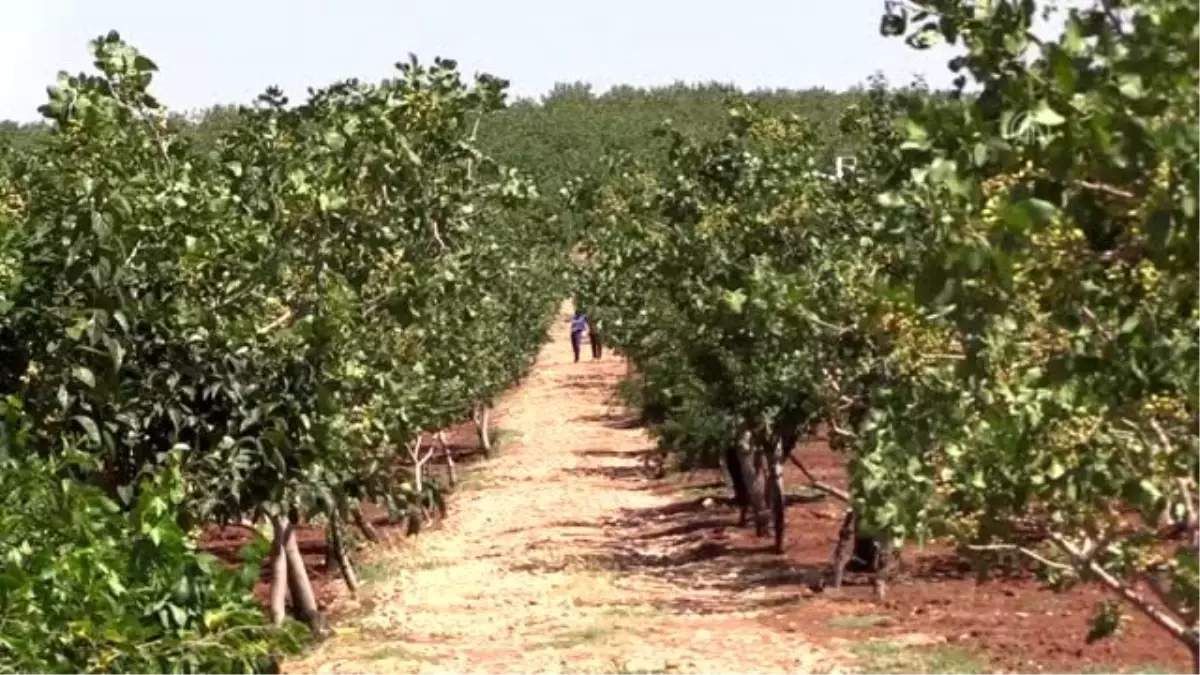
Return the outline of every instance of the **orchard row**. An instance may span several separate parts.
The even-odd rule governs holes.
[[[1134,607],[1197,652],[1198,328],[1198,222],[1197,5],[1185,0],[1140,1],[1119,12],[1107,4],[1070,13],[1057,39],[1041,40],[1031,32],[1039,2],[978,4],[931,0],[893,9],[881,22],[884,35],[905,36],[914,49],[937,40],[955,43],[963,54],[951,63],[965,86],[947,94],[879,86],[843,116],[841,132],[860,143],[856,172],[837,181],[820,162],[822,137],[804,119],[735,106],[721,138],[696,140],[668,131],[668,149],[653,160],[619,156],[569,188],[572,207],[582,219],[580,298],[633,367],[628,397],[666,450],[691,463],[723,464],[744,514],[783,549],[785,502],[782,468],[789,461],[813,478],[794,451],[798,442],[822,433],[849,461],[850,491],[811,481],[849,507],[830,576],[836,586],[853,549],[884,587],[891,549],[905,541],[948,537],[981,566],[1018,555],[1037,565],[1055,585],[1093,579],[1114,593],[1095,618],[1095,637],[1115,631],[1121,607]]]
[[[527,372],[557,306],[567,241],[536,213],[536,189],[528,179],[482,154],[474,137],[479,121],[502,105],[503,82],[485,76],[465,84],[451,61],[400,63],[396,78],[373,86],[349,80],[315,92],[299,106],[270,90],[201,148],[178,129],[147,91],[156,66],[112,33],[92,43],[98,74],[60,77],[43,112],[54,128],[40,143],[0,159],[5,206],[0,222],[0,390],[6,397],[0,448],[5,505],[0,520],[1,671],[232,672],[269,668],[272,653],[298,644],[285,608],[316,629],[322,624],[294,534],[297,523],[322,518],[345,579],[356,582],[345,548],[346,524],[358,521],[360,501],[380,503],[414,528],[442,503],[442,485],[421,473],[429,458],[419,436],[474,416],[487,439],[487,412],[497,394]],[[196,527],[248,521],[269,522],[270,611],[275,627],[265,626],[248,584],[262,565],[251,558],[244,580],[194,551]]]

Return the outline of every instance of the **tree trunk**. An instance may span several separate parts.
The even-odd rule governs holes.
[[[491,457],[493,449],[490,434],[490,408],[485,404],[478,405],[478,413],[474,416],[477,428],[478,443],[480,448],[484,451],[486,457]]]
[[[411,451],[410,455],[413,461],[413,484],[418,500],[423,500],[423,463],[421,459],[421,441],[420,434],[418,434]]]
[[[745,526],[750,505],[749,491],[748,484],[736,443],[730,443],[726,448],[723,454],[723,465],[726,470],[733,492],[735,504],[739,507],[739,526]]]
[[[876,544],[875,548],[876,552],[874,582],[874,594],[877,601],[881,602],[885,599],[887,586],[892,569],[892,561],[890,537],[883,537],[875,540]]]
[[[286,603],[288,591],[288,558],[286,554],[286,542],[292,537],[293,525],[285,518],[273,515],[269,516],[272,527],[273,535],[269,558],[271,573],[271,578],[269,590],[269,609],[272,623],[277,626],[282,624],[286,616]]]
[[[293,611],[299,619],[307,623],[315,634],[320,632],[322,625],[321,616],[316,603],[315,596],[309,577],[294,534],[293,526],[284,542],[284,549],[287,559],[287,568],[288,586],[292,599]],[[296,519],[290,518],[289,525],[294,523]]]
[[[774,545],[776,554],[782,554],[785,537],[785,497],[783,489],[782,466],[782,449],[778,443],[771,449],[767,467],[768,477],[768,491],[774,530]]]
[[[326,541],[324,565],[326,574],[332,574],[340,571],[340,564],[336,556],[331,524],[326,526]]]
[[[446,461],[448,473],[448,485],[453,489],[457,483],[457,472],[452,450],[447,442],[443,431],[439,431],[437,435],[437,440],[441,448]]]
[[[856,517],[853,509],[847,509],[845,516],[841,525],[832,563],[832,575],[831,586],[836,589],[841,587],[846,567],[851,557],[856,523]]]
[[[755,467],[756,454],[744,440],[737,447],[738,460],[747,489],[747,502],[754,521],[757,536],[766,536],[768,523],[766,500],[762,484],[759,479],[760,473]]]
[[[342,534],[341,520],[335,513],[330,519],[327,536],[328,553],[332,553],[333,558],[348,588],[352,594],[357,595],[359,584],[356,573],[347,553]]]
[[[376,542],[380,541],[378,533],[363,513],[360,506],[355,506],[351,511],[351,515],[357,527],[362,531],[364,535],[369,541]]]

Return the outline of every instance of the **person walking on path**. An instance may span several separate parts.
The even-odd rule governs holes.
[[[590,324],[589,329],[589,337],[593,358],[595,360],[599,360],[602,355],[602,337],[600,328],[601,322],[597,319]]]
[[[574,356],[574,360],[577,364],[580,359],[581,344],[583,332],[588,329],[588,324],[585,312],[581,310],[576,310],[574,317],[571,319],[570,330],[571,343]]]

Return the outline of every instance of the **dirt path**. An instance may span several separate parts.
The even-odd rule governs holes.
[[[654,491],[640,460],[652,445],[639,429],[627,430],[609,415],[608,401],[626,365],[614,357],[572,364],[564,317],[528,379],[499,405],[498,425],[512,434],[501,455],[471,479],[475,484],[454,497],[446,525],[382,556],[363,570],[369,581],[359,611],[336,622],[340,633],[300,661],[288,663],[288,672],[349,673],[436,673],[831,672],[838,660],[791,631],[773,629],[759,618],[798,600],[794,592],[739,581],[738,561],[707,554],[693,528],[664,528],[662,522],[680,508],[703,508],[700,502]]]

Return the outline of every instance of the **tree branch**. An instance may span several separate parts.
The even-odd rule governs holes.
[[[979,552],[986,551],[1003,551],[1019,553],[1045,566],[1061,570],[1068,571],[1073,569],[1071,565],[1056,562],[1044,557],[1028,548],[1013,544],[1000,543],[1002,544],[974,545],[966,545],[967,550]]]
[[[1089,190],[1128,200],[1133,200],[1137,199],[1136,195],[1128,191],[1103,183],[1080,180],[1075,182],[1076,185]]]
[[[288,308],[284,313],[266,325],[260,328],[256,331],[259,336],[265,335],[287,323],[294,315],[295,313],[292,308]]]
[[[1177,618],[1156,605],[1144,595],[1133,589],[1130,585],[1119,579],[1092,560],[1076,547],[1060,535],[1051,533],[1049,538],[1070,557],[1076,568],[1092,573],[1107,587],[1127,601],[1158,625],[1194,650],[1200,645],[1200,636],[1194,628],[1187,627]]]
[[[838,499],[848,504],[851,501],[849,493],[823,482],[817,480],[799,459],[795,458],[794,451],[788,453],[789,459],[805,476],[809,481],[812,487]]]

